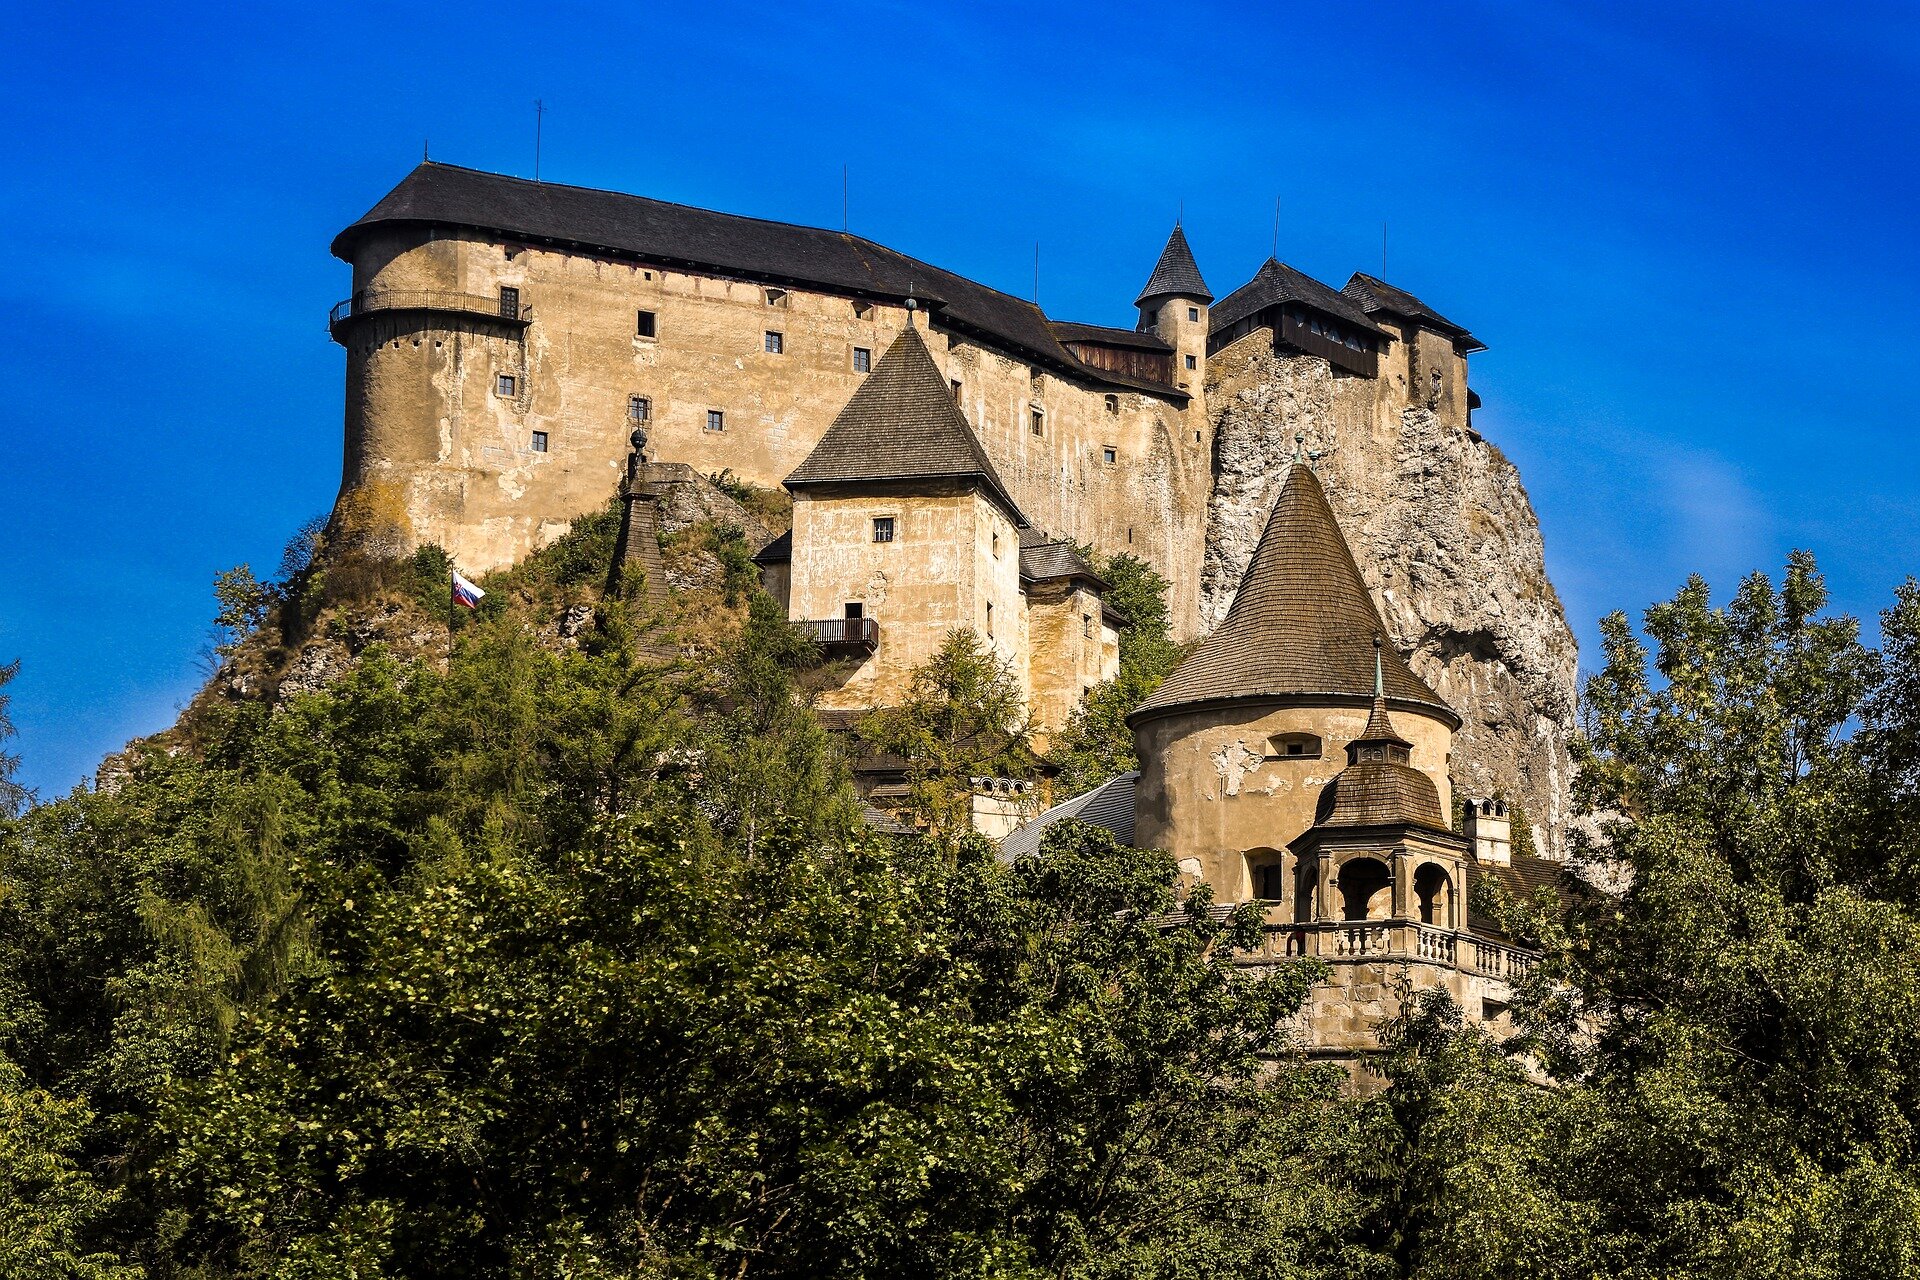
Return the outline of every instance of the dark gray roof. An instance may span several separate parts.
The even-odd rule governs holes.
[[[1161,353],[1172,353],[1176,348],[1155,333],[1145,331],[1061,321],[1049,321],[1050,328],[1061,343],[1077,342],[1133,348]]]
[[[1341,292],[1356,300],[1367,313],[1389,313],[1416,321],[1445,334],[1471,351],[1486,350],[1485,346],[1467,330],[1442,316],[1414,295],[1367,274],[1355,272]]]
[[[1213,307],[1209,316],[1210,332],[1218,333],[1240,320],[1277,305],[1295,302],[1336,318],[1367,333],[1380,333],[1379,329],[1367,316],[1357,301],[1270,257],[1247,284],[1243,285]]]
[[[1028,581],[1042,582],[1076,577],[1086,579],[1103,590],[1106,583],[1081,556],[1070,541],[1050,538],[1030,530],[1023,531],[1020,542],[1020,576]]]
[[[1291,468],[1224,622],[1177,666],[1129,720],[1133,721],[1179,706],[1275,696],[1316,695],[1358,700],[1372,696],[1376,677],[1373,638],[1387,634],[1318,479],[1309,467],[1295,463]],[[1389,643],[1379,654],[1385,698],[1391,703],[1415,705],[1458,724],[1458,718]]]
[[[1347,766],[1323,789],[1317,803],[1316,828],[1389,825],[1411,825],[1447,830],[1447,818],[1442,814],[1436,785],[1426,773],[1408,763],[1385,760],[1363,760]]]
[[[947,479],[963,479],[982,485],[1021,527],[1027,523],[952,396],[951,390],[917,328],[909,327],[891,345],[809,455],[784,482],[790,489],[812,485]]]
[[[1193,298],[1204,303],[1211,303],[1213,297],[1198,268],[1181,226],[1177,222],[1149,278],[1136,300],[1136,307],[1155,297],[1178,296]]]
[[[1123,385],[1183,398],[1178,389],[1122,379],[1083,363],[1060,345],[1037,306],[848,233],[721,213],[624,193],[527,180],[429,161],[418,166],[374,207],[333,239],[332,253],[349,262],[355,243],[369,231],[388,225],[423,224],[474,228],[501,235],[602,250],[663,264],[771,282],[814,285],[859,296],[893,299],[917,296],[943,328],[970,332],[1059,371],[1103,385]]]
[[[1135,783],[1139,775],[1137,771],[1128,772],[1045,811],[1007,836],[1000,847],[1000,858],[1005,861],[1038,853],[1045,833],[1054,824],[1067,819],[1075,819],[1109,830],[1121,844],[1132,845],[1135,832]]]
[[[759,550],[753,557],[754,563],[765,564],[790,563],[792,558],[792,532],[788,529]]]

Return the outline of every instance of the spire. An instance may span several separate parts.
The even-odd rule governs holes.
[[[1141,717],[1188,705],[1278,696],[1321,695],[1348,702],[1364,696],[1373,674],[1364,655],[1367,639],[1384,635],[1384,627],[1316,476],[1307,465],[1290,467],[1284,485],[1224,622],[1172,672],[1134,716]],[[1379,701],[1417,706],[1456,725],[1458,718],[1390,647],[1378,650]]]
[[[1383,661],[1384,640],[1377,632],[1372,639],[1374,651],[1374,682],[1372,707],[1368,721],[1361,734],[1350,743],[1348,748],[1350,761],[1358,760],[1360,755],[1357,749],[1364,745],[1383,746],[1400,749],[1402,753],[1410,752],[1412,744],[1400,736],[1392,723],[1386,701]]]
[[[1180,224],[1176,224],[1150,277],[1136,300],[1135,306],[1139,306],[1156,297],[1179,296],[1194,299],[1203,303],[1211,303],[1213,298],[1198,268]]]
[[[785,481],[787,487],[963,478],[982,486],[1022,528],[1028,525],[960,410],[918,327],[910,323],[884,354],[810,454]]]

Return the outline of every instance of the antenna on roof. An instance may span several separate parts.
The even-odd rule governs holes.
[[[541,156],[544,109],[544,103],[542,99],[537,99],[533,101],[536,109],[536,144],[534,174],[534,178],[536,182],[540,181]]]
[[[1176,223],[1177,227],[1182,225],[1184,220],[1184,198],[1179,201]]]
[[[1278,237],[1281,209],[1281,197],[1277,195],[1275,200],[1273,224],[1273,242],[1272,257],[1277,261],[1278,245]]]
[[[843,162],[843,234],[847,232],[849,227],[848,209],[849,205],[848,186],[848,165]]]
[[[1036,239],[1034,250],[1033,285],[1032,302],[1038,306],[1038,292],[1040,249],[1039,243]]]
[[[430,139],[423,138],[423,162],[430,161]]]
[[[1387,237],[1388,223],[1383,219],[1382,233],[1381,276],[1384,281],[1387,271]]]
[[[1374,694],[1376,698],[1384,697],[1384,686],[1382,660],[1382,650],[1383,642],[1381,637],[1377,631],[1373,638],[1373,645],[1375,653],[1375,683]]]

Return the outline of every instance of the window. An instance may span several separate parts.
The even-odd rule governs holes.
[[[997,531],[991,534],[990,550],[993,557],[998,558],[1000,554],[1000,538]]]
[[[870,372],[871,366],[871,349],[863,347],[853,347],[852,352],[852,367],[854,372],[864,374]]]
[[[531,435],[530,448],[532,452],[541,453],[548,453],[548,433],[543,431],[533,431]]]
[[[1044,436],[1044,412],[1038,409],[1031,410],[1030,423],[1031,434],[1037,437]]]
[[[650,422],[651,417],[651,403],[648,397],[636,395],[631,395],[629,399],[628,415],[631,420],[640,423]]]
[[[504,318],[517,319],[520,314],[520,292],[517,287],[501,286],[499,290],[499,315]]]
[[[515,396],[517,389],[517,380],[515,376],[510,374],[497,374],[495,390],[497,396],[509,398]]]
[[[767,354],[784,354],[784,335],[777,331],[766,331],[764,335],[764,349]]]
[[[863,320],[869,317],[873,309],[872,303],[862,301],[853,301],[852,306],[855,317]]]
[[[1268,759],[1318,759],[1322,753],[1322,746],[1320,738],[1310,733],[1293,733],[1276,736],[1268,741]]]
[[[1093,618],[1091,614],[1083,614],[1083,636],[1087,638],[1093,638],[1094,632]]]
[[[987,636],[991,637],[993,634],[993,603],[987,602],[985,606],[985,629]]]
[[[864,607],[863,602],[846,602],[844,606],[844,619],[851,621],[857,621],[864,618]]]
[[[764,290],[767,306],[784,309],[787,305],[788,291],[784,289],[775,287],[769,287]]]
[[[1281,902],[1285,901],[1286,879],[1283,865],[1275,863],[1261,866],[1256,869],[1256,895],[1259,900],[1274,902]]]
[[[1184,363],[1187,370],[1192,371],[1197,369],[1197,356],[1193,354],[1187,354],[1184,358]]]
[[[657,337],[657,325],[656,312],[645,310],[637,311],[636,330],[636,336],[645,339],[653,339]]]
[[[724,430],[725,424],[723,411],[711,408],[707,413],[706,430],[712,432],[719,432]]]
[[[872,540],[876,543],[891,543],[895,537],[895,517],[875,517],[872,521]]]
[[[1102,459],[1105,464],[1111,465],[1117,462],[1117,448],[1109,445],[1102,448]]]
[[[951,394],[956,403],[962,399],[962,385],[959,379],[955,379],[950,381]]]
[[[1108,394],[1104,396],[1105,409],[1110,414],[1117,414],[1119,411],[1119,397],[1115,394]]]
[[[1187,310],[1187,318],[1189,322],[1198,322],[1200,318],[1199,307],[1189,307]]]

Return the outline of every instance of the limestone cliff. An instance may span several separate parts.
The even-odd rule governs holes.
[[[1411,664],[1465,720],[1454,741],[1451,769],[1458,791],[1473,797],[1500,791],[1524,806],[1540,852],[1558,856],[1571,776],[1568,737],[1575,719],[1577,646],[1545,569],[1539,524],[1516,469],[1500,451],[1434,400],[1408,402],[1372,380],[1342,376],[1319,359],[1275,354],[1269,335],[1258,333],[1221,351],[1209,370],[1208,401],[1215,425],[1214,475],[1201,580],[1203,624],[1210,628],[1224,617],[1294,452],[1296,432],[1304,436],[1341,524],[1395,642]]]

